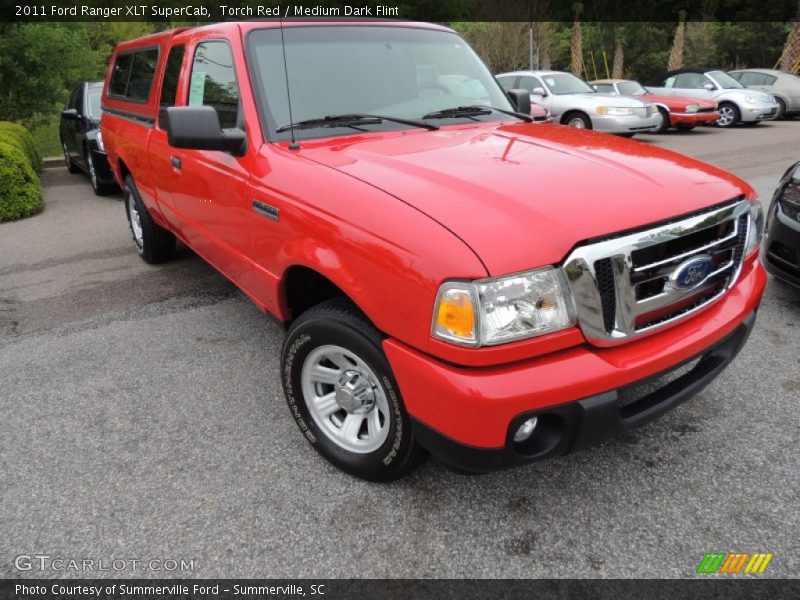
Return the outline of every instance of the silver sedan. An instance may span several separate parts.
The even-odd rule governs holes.
[[[571,73],[555,71],[518,71],[497,75],[496,78],[504,89],[525,89],[530,93],[532,103],[541,105],[549,110],[554,122],[578,128],[593,129],[600,131],[628,136],[641,132],[655,131],[661,125],[661,117],[657,109],[650,103],[635,99],[608,94],[598,93],[582,80]]]
[[[770,93],[774,96],[779,106],[776,119],[797,114],[800,114],[800,76],[773,69],[742,69],[728,72],[729,74],[746,87]]]

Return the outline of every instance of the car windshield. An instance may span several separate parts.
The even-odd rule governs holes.
[[[574,75],[567,73],[557,73],[540,76],[541,78],[549,88],[550,92],[556,95],[583,93],[594,93],[594,90],[582,80]]]
[[[725,72],[721,71],[711,71],[706,74],[711,77],[724,89],[740,89],[745,87],[745,86]]]
[[[625,81],[617,83],[617,87],[620,94],[630,96],[637,96],[642,95],[647,93],[647,90],[637,82],[633,81]]]
[[[87,117],[94,120],[100,120],[102,113],[101,104],[102,84],[91,84],[87,86],[87,101],[86,103]]]
[[[385,26],[333,26],[294,26],[282,28],[285,39],[285,58],[279,28],[256,29],[249,34],[247,41],[251,75],[271,140],[289,139],[289,131],[275,132],[288,124],[329,116],[363,114],[419,120],[426,114],[456,107],[482,105],[510,111],[515,109],[486,67],[466,42],[454,33],[434,29]],[[391,129],[404,129],[409,126],[386,120],[357,123],[357,128],[333,123],[296,130],[295,135],[301,139]],[[509,120],[514,118],[494,111],[448,118],[447,122],[459,122]],[[428,120],[435,125],[443,125],[441,117]]]

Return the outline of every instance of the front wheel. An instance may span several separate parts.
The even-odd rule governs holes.
[[[724,128],[734,127],[741,119],[741,114],[739,108],[734,104],[727,102],[719,105],[719,110],[720,116],[716,123],[719,127]]]
[[[785,118],[786,114],[786,105],[785,101],[780,98],[775,97],[778,105],[778,109],[775,118],[777,120]]]
[[[85,154],[85,160],[88,168],[91,185],[95,195],[100,196],[107,195],[112,192],[114,188],[110,184],[100,181],[97,174],[95,163],[90,150],[86,149]]]
[[[281,369],[285,396],[292,415],[305,437],[323,457],[345,472],[366,480],[387,482],[401,478],[422,463],[427,455],[413,438],[410,420],[389,364],[382,350],[382,336],[353,304],[343,299],[333,299],[316,306],[299,317],[290,327],[282,348]]]
[[[659,107],[658,110],[661,117],[661,122],[659,126],[655,131],[657,133],[665,133],[670,129],[671,125],[669,114],[669,112],[663,108]]]
[[[138,190],[132,177],[128,175],[125,179],[125,186],[123,191],[124,203],[129,225],[133,240],[140,255],[145,262],[152,264],[167,261],[173,256],[176,245],[176,238],[172,233],[156,224],[151,218],[139,194]]]
[[[579,112],[572,112],[565,115],[562,121],[562,124],[575,128],[582,129],[593,129],[590,118],[586,114]]]

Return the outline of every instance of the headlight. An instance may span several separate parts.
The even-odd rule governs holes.
[[[763,237],[764,229],[764,212],[760,202],[757,200],[751,204],[750,225],[744,253],[745,257],[749,256],[753,252],[759,249]]]
[[[755,104],[758,102],[758,98],[755,96],[746,96],[745,98],[746,102],[750,103],[751,104]]]
[[[618,107],[600,106],[596,108],[599,115],[618,116],[629,116],[634,114],[633,108],[629,107]]]
[[[694,113],[698,112],[699,108],[699,105],[695,104],[689,104],[688,106],[687,104],[685,111],[688,113]]]
[[[98,132],[97,136],[96,137],[97,146],[100,151],[105,151],[103,139],[102,132]]]
[[[445,282],[438,292],[433,316],[432,335],[437,338],[457,344],[473,346],[492,345],[538,336],[573,326],[576,321],[574,304],[562,270],[551,267],[503,277],[465,282]]]
[[[783,213],[788,217],[796,221],[800,221],[800,168],[796,167],[793,173],[787,173],[788,180],[781,195],[777,200]]]

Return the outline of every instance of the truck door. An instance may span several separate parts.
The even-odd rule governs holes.
[[[248,184],[251,166],[258,150],[258,144],[249,138],[246,155],[238,157],[227,152],[213,151],[169,149],[169,165],[176,182],[172,191],[176,216],[180,222],[179,228],[188,243],[205,258],[241,286],[248,278],[252,267],[249,259],[252,204],[248,194]],[[216,109],[222,128],[240,128],[247,131],[243,116],[239,80],[231,44],[227,39],[200,40],[187,50],[188,82],[187,105],[211,106]]]
[[[180,222],[175,213],[174,193],[182,184],[182,174],[180,169],[175,166],[175,159],[181,161],[184,151],[169,146],[166,132],[164,128],[166,108],[176,105],[179,93],[179,85],[185,53],[185,43],[174,40],[167,57],[160,89],[159,113],[149,141],[149,152],[150,168],[153,175],[156,199],[162,214],[177,231],[182,234]]]

